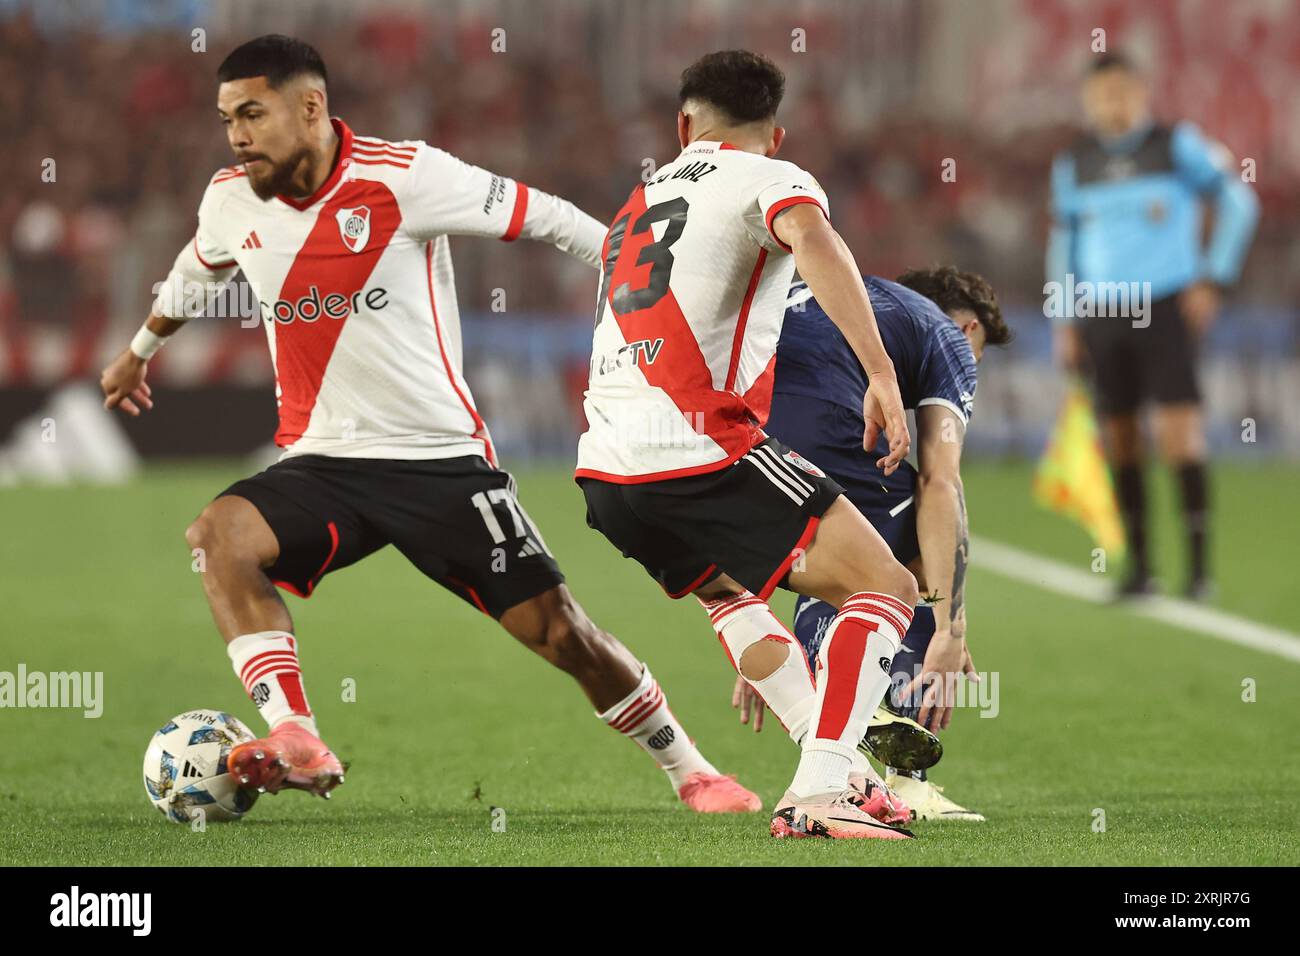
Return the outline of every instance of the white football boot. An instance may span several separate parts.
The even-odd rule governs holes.
[[[946,796],[943,788],[928,780],[918,780],[907,774],[898,773],[892,768],[886,768],[887,787],[912,809],[915,820],[947,820],[973,822],[985,822],[985,816],[961,806]]]

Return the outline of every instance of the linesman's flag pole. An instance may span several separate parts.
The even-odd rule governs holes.
[[[1071,383],[1046,449],[1037,466],[1033,486],[1035,501],[1049,509],[1073,519],[1086,529],[1096,544],[1113,557],[1122,557],[1125,549],[1125,536],[1111,477],[1101,446],[1097,424],[1088,395],[1080,383]]]

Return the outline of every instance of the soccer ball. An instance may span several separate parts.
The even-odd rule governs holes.
[[[240,788],[227,771],[227,758],[236,745],[256,739],[251,731],[231,714],[215,710],[199,709],[183,713],[170,720],[153,735],[144,757],[143,778],[147,795],[155,807],[174,823],[189,823],[200,817],[206,822],[238,820],[251,808],[257,797],[256,792]]]

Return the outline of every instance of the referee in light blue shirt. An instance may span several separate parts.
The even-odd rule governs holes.
[[[1139,412],[1144,402],[1153,404],[1155,432],[1160,453],[1177,475],[1189,551],[1187,595],[1200,600],[1210,589],[1205,549],[1208,499],[1204,429],[1195,363],[1197,342],[1218,313],[1222,291],[1237,279],[1258,218],[1258,202],[1227,150],[1184,121],[1168,127],[1151,119],[1146,84],[1134,65],[1123,56],[1105,53],[1092,64],[1081,90],[1089,129],[1054,160],[1051,177],[1052,229],[1047,258],[1048,291],[1065,289],[1064,295],[1048,296],[1058,362],[1068,370],[1088,370],[1126,529],[1129,559],[1120,595],[1139,596],[1153,591],[1148,553]],[[1213,208],[1213,230],[1207,242],[1202,239],[1204,207]]]

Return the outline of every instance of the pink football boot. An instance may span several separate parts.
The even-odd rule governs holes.
[[[227,762],[228,771],[243,787],[273,793],[286,787],[305,790],[328,799],[333,788],[343,783],[345,767],[321,740],[295,721],[283,721],[265,737],[239,745],[230,753]]]
[[[913,838],[913,834],[906,829],[882,823],[864,810],[865,798],[859,791],[850,788],[839,792],[830,792],[801,798],[788,791],[779,803],[771,821],[770,832],[774,838],[878,839],[902,840]]]
[[[884,783],[875,781],[863,774],[849,773],[849,787],[863,795],[864,800],[861,809],[882,823],[897,825],[909,822],[912,817],[911,808]]]
[[[697,772],[688,776],[678,792],[679,798],[691,809],[701,813],[733,813],[754,812],[762,809],[762,802],[758,796],[738,783],[734,776]]]

